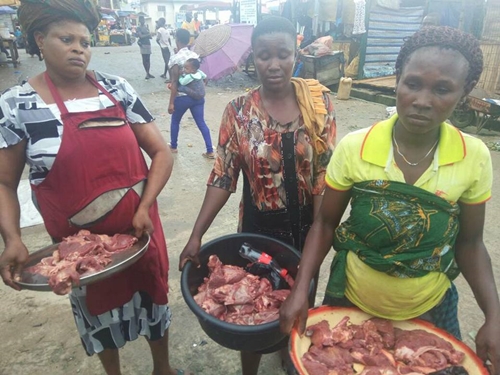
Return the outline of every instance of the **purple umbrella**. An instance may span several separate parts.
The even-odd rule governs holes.
[[[193,51],[197,53],[202,57],[201,70],[206,73],[209,80],[216,80],[233,73],[237,70],[239,65],[246,60],[251,51],[251,37],[253,30],[253,25],[241,24],[232,24],[228,25],[221,25],[215,26],[207,30],[202,31],[196,40],[193,47]]]

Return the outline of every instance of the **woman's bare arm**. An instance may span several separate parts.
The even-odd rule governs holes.
[[[26,139],[17,144],[0,150],[0,233],[5,244],[4,252],[0,256],[0,274],[5,284],[17,290],[21,289],[13,280],[19,278],[22,266],[26,261],[28,256],[28,252],[21,239],[20,220],[20,208],[17,194],[17,190],[24,167],[25,163],[25,157]]]
[[[328,253],[332,245],[335,230],[339,224],[351,197],[351,190],[345,191],[337,191],[327,187],[321,203],[321,206],[307,237],[304,247],[298,273],[291,293],[280,309],[280,325],[283,332],[289,333],[295,323],[298,323],[299,333],[304,332],[307,316],[307,309],[308,293],[310,282],[319,269],[325,257]]]
[[[149,218],[149,209],[154,203],[170,177],[173,167],[173,158],[170,150],[167,146],[158,128],[154,122],[144,124],[133,124],[131,125],[140,146],[148,155],[152,160],[148,175],[148,180],[135,216],[133,220],[133,225],[136,230],[135,236],[140,237],[145,230],[150,233],[153,231],[153,225]]]

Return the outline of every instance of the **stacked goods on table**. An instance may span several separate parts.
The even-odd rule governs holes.
[[[56,294],[63,295],[69,293],[73,286],[78,286],[80,281],[80,277],[92,274],[104,270],[105,267],[112,262],[112,255],[119,253],[132,247],[138,240],[136,237],[124,234],[116,234],[113,236],[93,234],[86,230],[81,230],[75,235],[64,238],[52,255],[44,258],[37,264],[26,269],[25,271],[34,274],[39,274],[48,278],[48,283],[50,287]]]
[[[351,375],[355,374],[370,375],[406,375],[449,374],[464,375],[469,373],[461,366],[465,356],[463,352],[456,350],[450,342],[432,333],[422,329],[406,330],[395,328],[390,321],[376,318],[368,319],[358,324],[349,324],[350,318],[346,315],[332,330],[327,320],[323,320],[306,328],[306,335],[311,339],[311,345],[306,353],[302,357],[302,364],[310,375]],[[354,370],[358,368],[362,368],[358,373]]]
[[[193,297],[197,304],[207,313],[223,321],[241,325],[255,325],[267,323],[278,319],[280,306],[290,293],[289,289],[281,289],[273,290],[273,286],[267,278],[254,275],[241,267],[223,264],[216,255],[210,255],[208,264],[209,274],[198,288],[198,293]],[[287,283],[292,282],[291,277],[287,276]]]

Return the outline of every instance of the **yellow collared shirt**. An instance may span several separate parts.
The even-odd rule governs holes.
[[[440,130],[440,140],[431,164],[414,185],[437,195],[451,202],[459,201],[466,204],[482,204],[491,197],[492,171],[490,152],[481,140],[461,132],[451,125],[442,122]],[[362,262],[354,253],[350,252],[347,259],[347,282],[346,297],[367,313],[386,318],[398,320],[410,319],[419,316],[438,304],[450,286],[450,281],[443,273],[433,272],[421,278],[400,279],[377,271]],[[397,114],[389,119],[378,123],[374,126],[351,133],[341,140],[335,150],[327,169],[326,182],[329,187],[336,190],[347,191],[356,183],[364,181],[378,179],[405,182],[403,173],[394,162],[392,140],[392,130],[398,118]]]

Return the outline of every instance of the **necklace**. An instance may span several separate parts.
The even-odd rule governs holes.
[[[397,141],[396,141],[394,132],[393,130],[392,136],[394,144],[395,144],[397,153],[401,156],[405,163],[406,163],[411,166],[417,166],[424,160],[428,157],[437,145],[439,141],[439,137],[436,141],[422,159],[415,163],[409,162],[407,159],[400,150]]]

